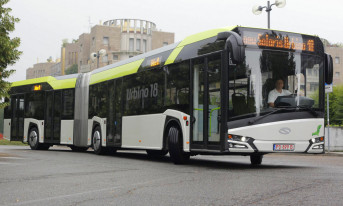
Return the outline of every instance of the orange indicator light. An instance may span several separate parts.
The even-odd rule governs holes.
[[[183,120],[187,120],[187,116],[183,116]]]
[[[228,139],[232,139],[232,135],[228,135]]]

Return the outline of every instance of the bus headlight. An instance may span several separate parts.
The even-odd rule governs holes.
[[[248,140],[252,138],[250,137],[243,136],[237,135],[233,135],[229,134],[228,137],[228,139],[234,141],[247,142],[250,141]]]
[[[312,143],[319,143],[324,142],[324,137],[319,137],[317,138],[313,138],[311,139]]]

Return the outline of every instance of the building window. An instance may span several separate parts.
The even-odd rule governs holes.
[[[118,60],[118,55],[113,54],[113,60],[116,61]]]
[[[335,72],[335,75],[338,79],[340,76],[340,72]]]
[[[340,64],[340,57],[335,57],[335,62],[336,64]]]
[[[131,38],[129,40],[129,51],[134,51],[134,40],[135,39]]]
[[[307,71],[307,75],[312,75],[312,69],[308,69]]]
[[[168,44],[168,42],[163,42],[163,46],[167,46]]]
[[[92,37],[92,46],[96,45],[95,44],[95,37]]]
[[[143,38],[142,50],[143,52],[147,52],[147,48],[146,50],[147,45],[147,41],[144,39]]]
[[[141,40],[140,39],[136,39],[136,51],[141,51]]]
[[[316,91],[318,89],[319,85],[318,83],[310,83],[310,91]]]
[[[109,37],[103,37],[103,44],[105,45],[109,45]]]
[[[134,56],[130,55],[129,58],[132,58]]]
[[[109,62],[108,61],[108,55],[104,55],[102,58],[102,62],[105,63]]]

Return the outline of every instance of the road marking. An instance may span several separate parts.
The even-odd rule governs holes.
[[[45,201],[49,201],[58,199],[72,197],[80,195],[90,194],[94,194],[94,192],[99,192],[108,191],[121,188],[136,186],[147,184],[163,180],[170,179],[181,176],[179,175],[175,175],[173,176],[169,176],[169,177],[152,180],[147,181],[139,183],[124,185],[113,187],[101,189],[88,191],[77,193],[72,194],[68,195],[63,195],[52,197],[45,198],[39,199],[31,200],[20,202],[20,200],[17,202],[13,204],[7,204],[10,205],[24,205],[41,202]]]
[[[0,157],[0,159],[24,159],[26,158],[14,157]]]

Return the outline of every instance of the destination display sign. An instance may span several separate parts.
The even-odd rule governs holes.
[[[162,57],[160,56],[155,58],[154,58],[147,61],[148,66],[147,64],[147,66],[153,67],[158,66],[161,64]]]
[[[38,91],[42,90],[42,85],[34,85],[33,88],[34,91]]]
[[[244,31],[242,36],[244,44],[249,46],[256,46],[260,48],[263,47],[274,49],[278,49],[295,50],[302,51],[315,52],[315,42],[313,37],[304,36],[299,34],[280,33],[259,31]]]

